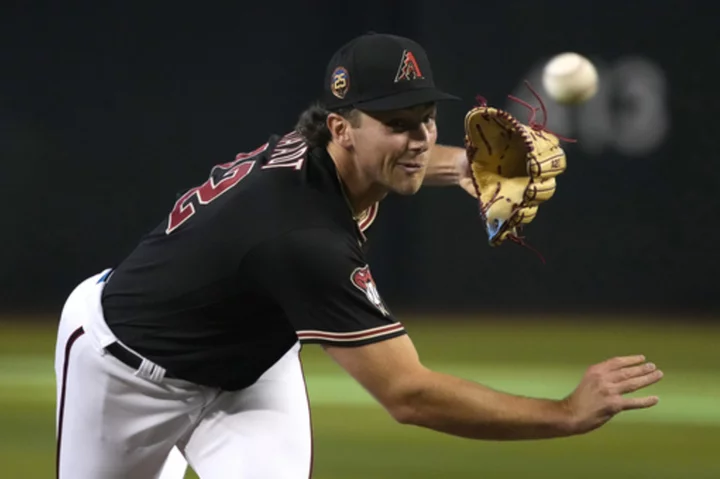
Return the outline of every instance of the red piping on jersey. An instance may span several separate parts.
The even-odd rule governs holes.
[[[361,221],[357,224],[362,233],[367,230],[372,224],[377,217],[377,213],[379,209],[379,203],[376,202],[369,208],[367,216]]]
[[[303,339],[323,339],[342,342],[343,341],[355,341],[395,333],[403,330],[404,326],[400,323],[396,323],[385,326],[373,328],[365,331],[343,333],[320,331],[297,331],[298,338]]]

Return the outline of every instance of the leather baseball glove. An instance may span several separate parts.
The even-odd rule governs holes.
[[[472,177],[478,197],[481,217],[484,222],[490,246],[497,246],[508,240],[525,245],[518,231],[534,219],[539,205],[552,197],[556,189],[555,177],[566,170],[566,155],[560,144],[560,137],[547,130],[544,124],[537,124],[534,120],[537,109],[522,100],[509,96],[531,110],[531,117],[527,125],[521,123],[511,114],[498,108],[489,107],[483,97],[478,97],[479,105],[468,112],[465,118],[465,144]],[[535,92],[530,88],[539,100],[544,114],[545,108]]]

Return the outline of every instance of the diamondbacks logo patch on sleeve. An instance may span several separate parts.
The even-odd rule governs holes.
[[[368,266],[366,266],[355,269],[351,275],[351,280],[354,286],[365,294],[368,300],[372,304],[385,316],[390,315],[382,300]]]

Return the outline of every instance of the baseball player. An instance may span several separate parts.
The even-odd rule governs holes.
[[[364,255],[367,229],[376,217],[379,202],[390,192],[411,196],[424,184],[472,184],[474,196],[481,197],[485,186],[472,179],[465,149],[436,145],[436,103],[456,98],[436,88],[427,55],[420,45],[404,37],[369,33],[341,46],[327,65],[325,98],[302,114],[294,131],[270,137],[264,144],[212,169],[208,179],[183,193],[160,222],[120,264],[82,280],[69,296],[61,313],[56,354],[57,388],[57,474],[60,479],[181,478],[186,460],[202,478],[306,478],[312,475],[312,432],[308,399],[299,354],[303,344],[318,343],[400,423],[418,425],[462,437],[493,440],[551,438],[584,433],[602,425],[620,411],[655,405],[656,396],[627,398],[623,395],[657,382],[663,374],[641,356],[614,358],[590,367],[575,391],[560,401],[513,396],[423,367],[404,328],[384,302]],[[168,458],[172,451],[179,451],[185,459]]]

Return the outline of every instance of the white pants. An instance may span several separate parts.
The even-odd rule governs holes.
[[[189,463],[202,479],[244,478],[271,479],[308,479],[312,474],[312,436],[308,398],[297,343],[254,384],[244,390],[232,392],[197,385],[183,380],[164,378],[153,366],[143,371],[130,368],[105,351],[107,345],[116,340],[105,323],[100,303],[100,295],[105,283],[97,283],[102,273],[85,280],[71,293],[64,306],[59,325],[55,361],[57,389],[57,474],[59,479],[182,479]]]

